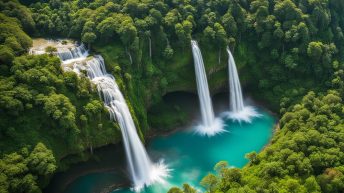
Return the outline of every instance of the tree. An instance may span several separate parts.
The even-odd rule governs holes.
[[[321,191],[320,187],[317,182],[314,176],[310,176],[312,177],[307,178],[304,185],[306,188],[308,192],[320,193]]]
[[[29,8],[22,5],[17,1],[1,1],[0,4],[1,9],[0,7],[1,12],[5,14],[9,17],[12,17],[17,19],[20,23],[24,30],[29,33],[33,33],[35,30],[35,23],[32,17],[32,14]]]
[[[224,170],[227,169],[228,165],[228,162],[224,161],[222,161],[218,162],[214,167],[214,170],[219,174],[223,175]]]
[[[134,25],[133,20],[129,17],[124,17],[118,29],[118,33],[120,34],[120,37],[123,43],[123,44],[129,46],[134,40],[136,36],[137,38],[137,31],[135,26]]]
[[[249,159],[251,164],[256,164],[260,161],[259,160],[257,156],[257,154],[254,150],[253,152],[251,152],[245,155],[245,158]]]
[[[197,193],[197,191],[188,184],[183,184],[183,189],[184,193]]]
[[[215,35],[216,33],[212,27],[208,26],[204,29],[203,33],[204,35],[204,36],[209,43],[213,41],[215,39]]]
[[[326,193],[337,192],[339,193],[344,187],[343,180],[344,182],[344,174],[336,168],[329,168],[325,170],[323,174],[322,174],[317,177],[317,181],[318,181],[321,188],[322,192]]]
[[[222,22],[223,23],[227,33],[233,37],[235,37],[237,32],[238,31],[236,22],[234,18],[231,14],[232,13],[228,12],[221,18]]]
[[[8,191],[7,191],[9,187],[9,183],[6,175],[2,173],[0,175],[0,193],[8,193]]]
[[[0,192],[3,193],[26,192],[35,193],[41,193],[40,186],[39,188],[38,182],[42,182],[42,178],[46,178],[48,174],[49,175],[53,174],[56,169],[56,162],[51,150],[46,148],[43,143],[38,143],[31,153],[29,151],[27,148],[23,148],[18,152],[7,154],[0,160]],[[42,177],[40,177],[38,181],[38,176]]]
[[[4,43],[4,45],[10,48],[14,51],[15,51],[17,55],[23,52],[24,50],[20,44],[19,43],[17,39],[13,36],[8,36],[10,37],[7,37]]]
[[[228,182],[232,182],[239,183],[240,185],[242,177],[241,170],[237,168],[231,168],[229,169],[224,169],[222,172],[222,176],[223,180],[224,180]]]
[[[281,188],[280,188],[282,192],[299,193],[306,193],[307,191],[305,189],[297,180],[293,179],[284,179],[282,180],[281,181]]]
[[[24,192],[35,192],[39,193],[41,192],[37,186],[36,177],[29,173],[30,172],[26,164],[26,162],[25,157],[17,153],[6,154],[0,161],[0,164],[1,178],[7,180],[7,183],[0,185],[5,188],[7,189],[1,189],[0,191],[7,192],[5,193]]]
[[[218,62],[220,65],[221,61],[221,52],[222,48],[223,48],[228,45],[227,36],[226,32],[223,27],[220,23],[215,23],[214,25],[215,37],[216,43],[218,46],[219,51],[218,52]]]
[[[173,9],[169,11],[165,16],[163,20],[165,25],[166,25],[167,29],[169,29],[169,31],[172,31],[172,28],[174,31],[176,25],[179,21],[180,15],[177,9]]]
[[[93,118],[94,116],[98,116],[98,119],[102,118],[100,116],[100,115],[103,109],[104,108],[102,103],[98,100],[93,100],[91,101],[84,106],[84,110],[86,114],[87,114],[89,118]]]
[[[312,58],[314,62],[320,61],[319,60],[321,57],[323,52],[322,49],[324,45],[323,46],[322,42],[310,42],[308,45],[307,52],[308,56]]]
[[[58,51],[57,50],[55,47],[49,46],[45,48],[45,52],[46,52],[51,56]]]
[[[74,106],[67,97],[61,94],[52,94],[48,96],[38,96],[36,100],[37,100],[38,103],[43,103],[43,108],[47,115],[48,115],[55,120],[59,121],[60,126],[63,128],[69,128],[73,129],[76,127],[75,122],[75,116],[76,110]]]
[[[93,43],[96,39],[96,33],[95,35],[94,30],[96,27],[95,23],[91,21],[87,21],[84,26],[83,28],[82,35],[82,42],[84,42],[88,44],[88,49],[92,48],[91,47],[91,43]]]
[[[167,192],[170,193],[184,193],[182,190],[177,187],[173,187]]]
[[[73,89],[75,89],[77,87],[78,83],[78,77],[76,73],[72,72],[68,72],[70,71],[66,72],[63,73],[64,79],[65,84],[69,87]]]
[[[107,40],[114,36],[115,33],[117,28],[118,28],[117,23],[114,18],[110,17],[108,17],[99,23],[96,28],[100,35],[103,39]]]
[[[213,191],[215,188],[218,181],[217,177],[213,174],[209,174],[203,178],[200,183],[203,187],[205,187],[208,191],[213,192]]]
[[[82,41],[88,44],[88,49],[92,48],[91,47],[91,43],[93,43],[96,39],[96,35],[92,32],[87,32],[85,33],[84,33],[82,37]]]
[[[167,59],[171,59],[173,56],[174,52],[170,45],[167,45],[163,53],[164,57]]]
[[[283,27],[288,28],[290,28],[292,23],[288,22],[293,20],[298,21],[300,21],[302,18],[302,11],[295,5],[293,1],[289,0],[284,0],[286,1],[280,1],[277,3],[276,4],[274,8],[274,13],[279,21],[283,22]]]
[[[30,154],[28,158],[27,159],[30,170],[35,173],[42,176],[50,175],[54,173],[56,169],[57,168],[55,159],[53,154],[51,150],[47,149],[45,145],[42,143],[38,143]]]
[[[13,50],[10,48],[9,47],[0,45],[0,62],[3,64],[10,64],[13,60],[15,56]]]
[[[193,27],[191,22],[187,20],[185,20],[181,23],[177,23],[175,26],[175,32],[178,38],[180,44],[184,49],[184,46],[190,42],[191,38],[192,29]]]

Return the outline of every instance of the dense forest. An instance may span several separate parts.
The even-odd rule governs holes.
[[[103,55],[109,72],[114,75],[124,93],[142,140],[154,129],[173,128],[186,122],[186,118],[179,108],[168,107],[161,98],[167,93],[177,91],[195,92],[196,88],[191,63],[190,39],[197,39],[202,47],[212,93],[221,92],[227,83],[226,66],[226,46],[230,47],[236,58],[245,90],[278,114],[280,121],[271,143],[261,152],[248,153],[249,164],[242,169],[230,168],[226,162],[219,162],[214,168],[214,173],[204,177],[200,183],[209,193],[236,192],[310,192],[341,193],[344,189],[344,35],[344,1],[338,0],[104,0],[0,0],[0,193],[41,192],[55,172],[67,169],[70,164],[89,159],[94,148],[121,141],[120,130],[118,124],[109,120],[108,112],[88,79],[78,77],[75,73],[62,71],[59,58],[52,54],[36,55],[28,54],[33,38],[39,37],[52,38],[71,38],[84,42],[93,53]],[[191,193],[196,191],[186,183],[183,188],[171,188],[170,193]],[[165,110],[157,110],[154,106],[166,106]]]

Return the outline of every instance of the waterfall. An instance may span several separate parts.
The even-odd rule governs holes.
[[[46,48],[51,47],[56,48],[56,52],[53,53],[60,58],[62,60],[63,64],[68,64],[72,63],[76,61],[81,61],[85,59],[88,55],[88,51],[82,42],[79,46],[73,42],[69,40],[52,40],[38,39],[33,41],[33,45],[34,46],[29,49],[29,54],[36,55],[46,54]],[[65,41],[66,43],[63,42]]]
[[[230,112],[228,113],[228,117],[234,120],[241,121],[251,122],[251,118],[254,117],[260,116],[255,110],[253,107],[247,106],[244,105],[241,86],[237,69],[234,58],[229,48],[227,46],[228,60],[229,84],[230,100]]]
[[[82,44],[76,47],[71,48],[67,48],[61,47],[62,48],[57,48],[57,55],[64,63],[69,62],[73,62],[73,61],[86,58],[88,54],[88,52],[84,45],[85,44]]]
[[[139,137],[127,104],[113,76],[106,71],[104,60],[100,55],[88,58],[88,52],[82,43],[80,46],[74,47],[57,47],[57,54],[62,62],[62,67],[64,71],[70,71],[74,72],[79,76],[84,76],[83,72],[87,71],[87,77],[96,85],[100,98],[103,100],[105,107],[109,110],[110,118],[118,123],[120,127],[129,170],[130,176],[133,183],[133,190],[138,191],[156,182],[161,183],[166,183],[165,179],[169,176],[169,170],[162,160],[157,163],[152,163]],[[36,54],[33,50],[30,54]]]
[[[229,77],[230,97],[230,110],[234,112],[239,112],[243,110],[244,109],[244,105],[243,100],[241,86],[235,62],[231,52],[229,48],[227,46],[228,60]]]
[[[162,182],[164,177],[167,175],[167,168],[162,164],[154,165],[151,161],[139,137],[133,120],[125,100],[116,82],[114,77],[106,72],[104,61],[101,56],[95,56],[93,59],[86,61],[87,75],[90,79],[97,87],[99,95],[103,100],[106,107],[109,110],[111,119],[116,120],[120,126],[128,164],[131,177],[136,191],[157,181]]]
[[[204,125],[208,127],[212,125],[215,119],[211,100],[209,92],[208,84],[206,74],[202,57],[201,52],[196,41],[192,40],[191,42],[195,68],[196,77],[198,92],[200,102],[202,118]]]
[[[219,132],[223,131],[221,126],[222,124],[220,120],[215,118],[213,110],[212,102],[210,96],[208,85],[205,68],[204,65],[201,52],[199,47],[196,41],[195,40],[191,40],[192,51],[194,60],[195,71],[196,77],[197,87],[199,98],[203,125],[198,127],[196,131],[204,135],[212,136]]]

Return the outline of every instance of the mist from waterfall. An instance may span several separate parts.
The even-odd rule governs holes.
[[[110,113],[111,119],[116,120],[120,126],[127,159],[130,173],[134,186],[134,191],[139,191],[146,186],[148,186],[155,182],[165,183],[164,178],[168,176],[168,170],[165,165],[161,162],[157,164],[152,163],[139,137],[133,120],[130,112],[125,100],[117,84],[114,77],[106,72],[104,61],[101,56],[95,56],[93,59],[86,61],[87,75],[90,79],[97,87],[99,95],[103,100],[106,107]]]
[[[249,106],[245,106],[244,104],[241,86],[238,74],[237,69],[234,58],[229,48],[227,46],[228,60],[229,84],[230,102],[230,112],[228,113],[228,117],[234,120],[239,121],[251,122],[251,118],[260,116],[253,107]]]
[[[212,136],[220,132],[221,132],[225,131],[223,130],[222,121],[219,119],[215,118],[211,99],[209,91],[207,78],[202,56],[201,51],[199,47],[197,42],[195,40],[191,40],[191,44],[194,62],[196,78],[198,94],[199,98],[201,112],[203,124],[199,126],[196,128],[196,132],[197,132],[203,135]]]

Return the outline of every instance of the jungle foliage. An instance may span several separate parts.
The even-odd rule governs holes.
[[[73,73],[62,73],[59,59],[51,55],[33,56],[26,54],[32,43],[31,37],[58,37],[75,38],[87,44],[94,52],[103,54],[109,70],[124,89],[140,133],[145,134],[149,127],[149,122],[158,127],[173,120],[160,120],[154,115],[169,114],[156,112],[147,115],[147,109],[161,103],[161,97],[168,92],[183,90],[191,92],[195,91],[191,52],[189,46],[191,38],[199,40],[204,57],[210,85],[214,92],[220,90],[227,82],[225,47],[229,46],[234,53],[242,81],[247,91],[257,98],[263,100],[282,117],[280,127],[270,145],[262,153],[249,153],[250,164],[241,170],[228,168],[226,163],[221,162],[216,168],[217,172],[204,178],[201,183],[209,192],[340,192],[343,188],[343,105],[344,89],[343,57],[344,53],[344,2],[340,0],[210,0],[206,1],[184,0],[34,0],[27,1],[2,0],[0,6],[0,153],[0,192],[19,192],[18,187],[25,187],[21,192],[38,192],[45,186],[49,176],[58,168],[62,169],[61,159],[72,153],[80,153],[86,149],[111,143],[119,139],[119,131],[116,125],[108,120],[106,110],[87,79],[79,78]],[[184,185],[183,189],[173,188],[169,192],[195,192],[190,186]],[[174,120],[184,121],[182,115]]]

